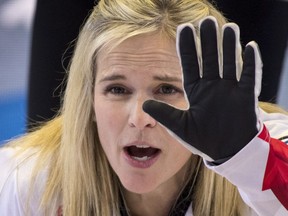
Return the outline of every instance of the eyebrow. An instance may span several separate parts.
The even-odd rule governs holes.
[[[178,77],[165,75],[161,76],[156,75],[158,76],[153,76],[153,79],[160,81],[171,82],[182,82],[182,79]]]
[[[100,82],[110,81],[121,80],[126,80],[126,77],[122,75],[109,75],[111,76],[107,76],[100,80]]]
[[[152,77],[154,78],[153,79],[158,81],[173,82],[182,82],[182,79],[177,77],[165,75],[161,76],[157,75]],[[118,75],[117,74],[113,75],[107,76],[100,80],[100,82],[110,81],[121,80],[125,80],[127,79],[126,76],[122,75]]]

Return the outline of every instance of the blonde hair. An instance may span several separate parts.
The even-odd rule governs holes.
[[[67,85],[63,101],[63,105],[59,115],[39,129],[14,142],[13,145],[18,145],[25,149],[34,147],[39,149],[39,163],[35,168],[35,174],[49,163],[50,170],[41,203],[41,207],[45,210],[46,215],[51,215],[57,211],[57,206],[50,204],[61,197],[63,206],[63,215],[79,215],[83,216],[90,215],[119,215],[120,191],[119,180],[111,168],[99,142],[93,108],[93,96],[94,82],[97,70],[96,60],[98,52],[104,49],[111,49],[132,36],[152,32],[160,32],[175,40],[177,25],[190,22],[197,28],[199,20],[209,15],[215,16],[221,26],[226,22],[224,17],[208,1],[200,0],[101,0],[89,17],[80,34],[70,67]],[[224,178],[205,168],[200,157],[195,155],[194,159],[200,168],[197,174],[191,174],[190,178],[195,178],[195,185],[192,195],[194,216],[207,215],[216,216],[239,215],[246,208],[236,188]]]

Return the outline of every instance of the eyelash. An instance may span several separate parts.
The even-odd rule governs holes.
[[[167,95],[172,95],[178,93],[182,93],[184,92],[180,89],[170,84],[162,84],[158,86],[154,92],[154,94]],[[128,95],[132,93],[132,91],[126,87],[121,85],[110,85],[112,86],[107,86],[105,90],[105,94],[120,95]],[[165,93],[168,89],[169,92],[167,94],[167,92]]]
[[[113,86],[108,86],[105,90],[106,95],[108,93],[115,95],[124,95],[131,94],[131,91],[127,89],[127,88],[120,85],[111,85]],[[119,91],[122,91],[120,94]]]
[[[172,95],[177,93],[182,92],[180,89],[172,85],[168,84],[161,84],[157,89],[156,94],[158,91],[158,94],[167,95],[165,94],[169,95]],[[165,93],[163,92],[164,88],[166,88],[165,90],[169,89],[167,90],[171,91],[171,90],[173,91],[169,93]]]

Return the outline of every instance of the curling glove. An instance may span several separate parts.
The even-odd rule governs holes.
[[[199,25],[199,32],[197,35],[195,28],[190,24],[184,24],[179,26],[177,30],[177,37],[176,41],[178,54],[181,63],[183,75],[183,86],[189,106],[186,110],[181,110],[168,104],[152,100],[146,101],[143,105],[143,110],[153,117],[160,123],[187,148],[193,153],[199,155],[208,161],[212,162],[221,163],[227,160],[237,153],[255,137],[260,129],[261,125],[258,119],[258,97],[260,93],[262,73],[262,63],[257,44],[253,42],[248,43],[245,48],[243,62],[242,57],[241,45],[239,39],[239,29],[237,25],[233,23],[227,23],[222,28],[222,32],[219,31],[216,19],[210,16],[201,21]]]

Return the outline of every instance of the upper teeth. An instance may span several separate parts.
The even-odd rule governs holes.
[[[149,148],[151,146],[145,145],[136,145],[137,148]]]

